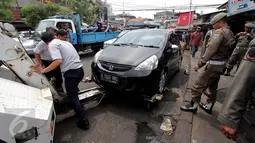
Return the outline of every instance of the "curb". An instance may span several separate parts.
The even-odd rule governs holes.
[[[174,134],[173,141],[173,143],[189,143],[191,142],[192,128],[193,117],[193,113],[185,112],[181,111],[181,112],[178,123],[177,122],[176,130]],[[186,87],[183,98],[183,103],[181,104],[186,104],[191,101],[191,97],[186,95],[190,95],[190,89],[189,84],[191,79],[191,75],[189,74],[188,80],[186,84]],[[190,57],[189,68],[189,73],[191,73],[191,56],[188,57]]]

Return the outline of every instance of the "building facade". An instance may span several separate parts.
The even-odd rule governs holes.
[[[136,17],[128,13],[121,13],[123,14],[113,15],[109,16],[108,19],[111,24],[117,26],[125,26],[130,19],[132,19],[136,18]]]
[[[20,11],[21,8],[30,4],[36,4],[41,2],[42,3],[47,3],[45,2],[49,1],[53,3],[55,3],[55,0],[16,0],[16,4],[14,6],[13,16],[13,20],[22,20],[21,14]]]
[[[154,21],[162,22],[166,20],[178,19],[178,13],[176,13],[173,11],[164,11],[162,12],[158,12],[155,14],[154,15]]]

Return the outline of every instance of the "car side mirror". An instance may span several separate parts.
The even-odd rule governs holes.
[[[172,45],[171,48],[174,49],[179,49],[179,46],[177,45]]]

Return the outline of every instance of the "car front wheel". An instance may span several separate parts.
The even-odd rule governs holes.
[[[178,72],[182,71],[181,70],[182,64],[182,60],[181,58],[178,62]]]
[[[163,94],[166,84],[167,76],[167,72],[166,74],[165,70],[162,70],[161,75],[160,73],[160,77],[158,83],[158,94]]]

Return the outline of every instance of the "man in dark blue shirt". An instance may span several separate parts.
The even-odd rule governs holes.
[[[102,32],[102,22],[100,22],[100,18],[97,22],[97,29],[94,31],[98,32]]]

